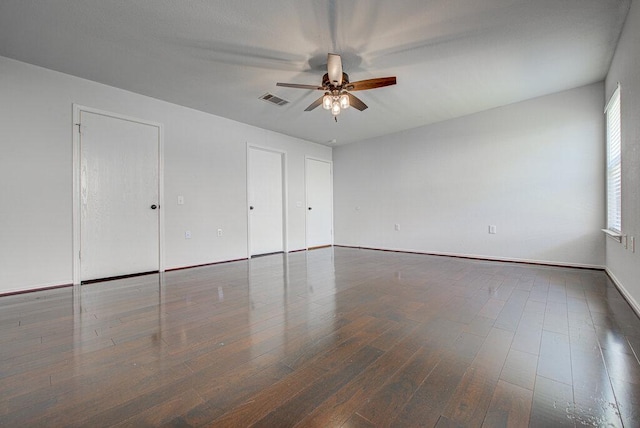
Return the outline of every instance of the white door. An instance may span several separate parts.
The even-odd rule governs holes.
[[[307,248],[319,247],[332,245],[333,227],[332,194],[332,166],[330,162],[306,158],[305,167],[306,199],[307,202],[306,221],[306,230]]]
[[[83,281],[159,270],[159,154],[160,132],[157,126],[80,110],[80,279]]]
[[[249,148],[248,155],[248,192],[249,214],[250,254],[255,255],[273,253],[283,251],[284,212],[283,207],[283,154],[256,148]]]

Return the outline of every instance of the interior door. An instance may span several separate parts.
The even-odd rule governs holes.
[[[306,230],[307,248],[329,246],[333,244],[332,175],[332,164],[329,162],[307,158],[305,165],[305,181],[307,206],[306,217]]]
[[[160,130],[156,126],[82,110],[80,116],[80,275],[82,281],[155,271],[159,271],[159,156]]]
[[[255,255],[282,252],[284,248],[283,241],[284,226],[283,191],[283,154],[276,152],[250,147],[248,153],[248,169],[249,173],[248,182],[249,223],[250,243],[250,254]]]

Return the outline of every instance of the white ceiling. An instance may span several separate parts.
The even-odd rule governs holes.
[[[0,0],[0,55],[5,56],[315,142],[330,145],[339,145],[437,122],[602,80],[607,72],[631,0],[260,0],[128,0]],[[397,75],[398,85],[356,93],[370,107],[361,113],[352,108],[342,113],[335,124],[330,113],[320,108],[307,112],[302,111],[322,92],[276,87],[276,81],[320,85],[328,52],[340,53],[351,81]],[[281,107],[257,99],[267,91],[291,102]]]

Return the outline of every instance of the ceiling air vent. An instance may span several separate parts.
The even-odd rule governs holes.
[[[268,102],[275,104],[279,106],[282,106],[289,103],[289,101],[285,100],[274,95],[269,93],[267,93],[262,96],[258,98]]]

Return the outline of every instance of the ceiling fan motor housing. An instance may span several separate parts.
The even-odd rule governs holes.
[[[349,78],[347,73],[343,72],[342,84],[339,86],[334,85],[330,80],[329,77],[328,73],[325,73],[322,79],[322,86],[327,89],[330,90],[338,90],[344,88],[349,82]]]

